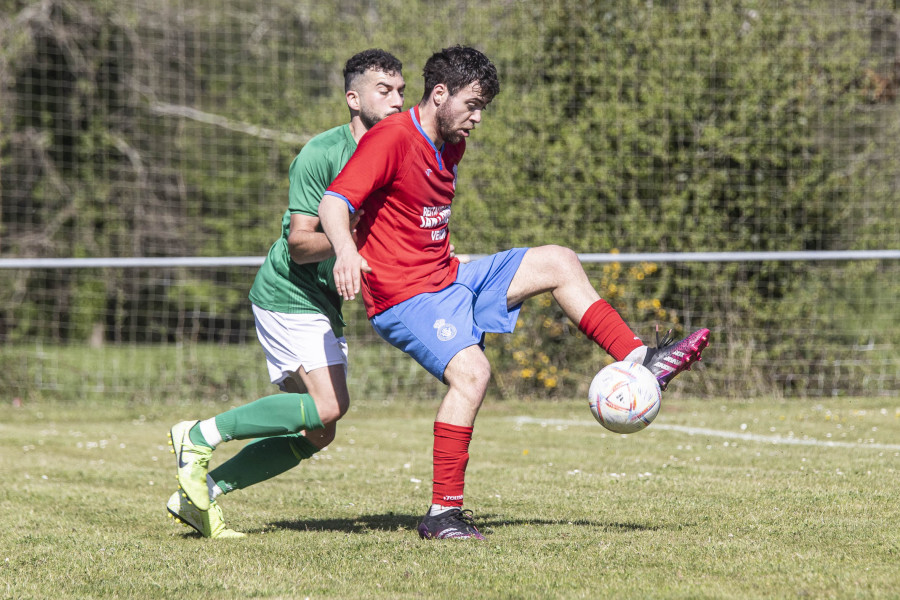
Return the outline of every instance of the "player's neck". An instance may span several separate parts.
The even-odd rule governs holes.
[[[427,102],[418,104],[418,111],[420,123],[425,134],[429,137],[436,148],[441,148],[444,142],[438,132],[436,113],[436,107],[432,104]]]
[[[368,130],[358,115],[354,115],[351,119],[349,123],[350,132],[356,143],[358,144],[360,140],[363,136]]]

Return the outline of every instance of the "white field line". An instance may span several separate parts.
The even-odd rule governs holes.
[[[759,443],[793,445],[862,449],[900,450],[900,444],[890,444],[858,442],[848,442],[789,437],[719,430],[704,428],[656,423],[650,426],[656,431],[672,431],[694,435],[740,440]],[[519,425],[574,426],[581,426],[600,427],[596,423],[587,419],[583,421],[556,419],[542,419],[524,416],[511,418]]]

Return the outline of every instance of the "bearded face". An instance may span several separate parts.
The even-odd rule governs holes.
[[[447,143],[451,144],[455,144],[459,142],[465,137],[462,131],[457,126],[451,106],[451,103],[448,102],[441,105],[435,113],[435,118],[439,136]]]
[[[468,137],[470,133],[481,120],[482,112],[487,104],[480,92],[480,87],[476,81],[452,95],[447,97],[435,111],[435,122],[439,137],[446,143],[455,144]]]

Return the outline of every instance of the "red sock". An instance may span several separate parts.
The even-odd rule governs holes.
[[[472,436],[473,428],[453,425],[435,421],[434,428],[433,471],[433,496],[432,503],[444,506],[462,506],[465,472],[469,457],[468,448]]]
[[[600,299],[590,306],[586,311],[579,324],[579,329],[599,345],[617,361],[623,360],[630,352],[643,345],[643,343],[623,320],[617,311],[604,300]]]

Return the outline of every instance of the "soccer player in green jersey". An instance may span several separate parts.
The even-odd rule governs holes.
[[[177,462],[177,475],[180,487],[166,505],[171,516],[197,529],[205,537],[227,538],[245,535],[226,528],[216,497],[260,482],[287,471],[334,441],[337,421],[347,412],[350,400],[346,382],[347,344],[343,336],[342,299],[335,289],[333,277],[334,253],[319,225],[318,206],[326,189],[351,157],[363,135],[380,120],[402,110],[405,86],[401,62],[385,51],[370,48],[351,57],[344,66],[345,94],[351,121],[320,134],[308,142],[289,167],[289,207],[282,218],[282,235],[272,246],[254,281],[250,294],[259,339],[265,352],[271,381],[287,393],[274,394],[203,420],[189,420],[174,424],[169,433]],[[238,454],[209,472],[210,457],[218,444],[235,439],[253,439]]]

